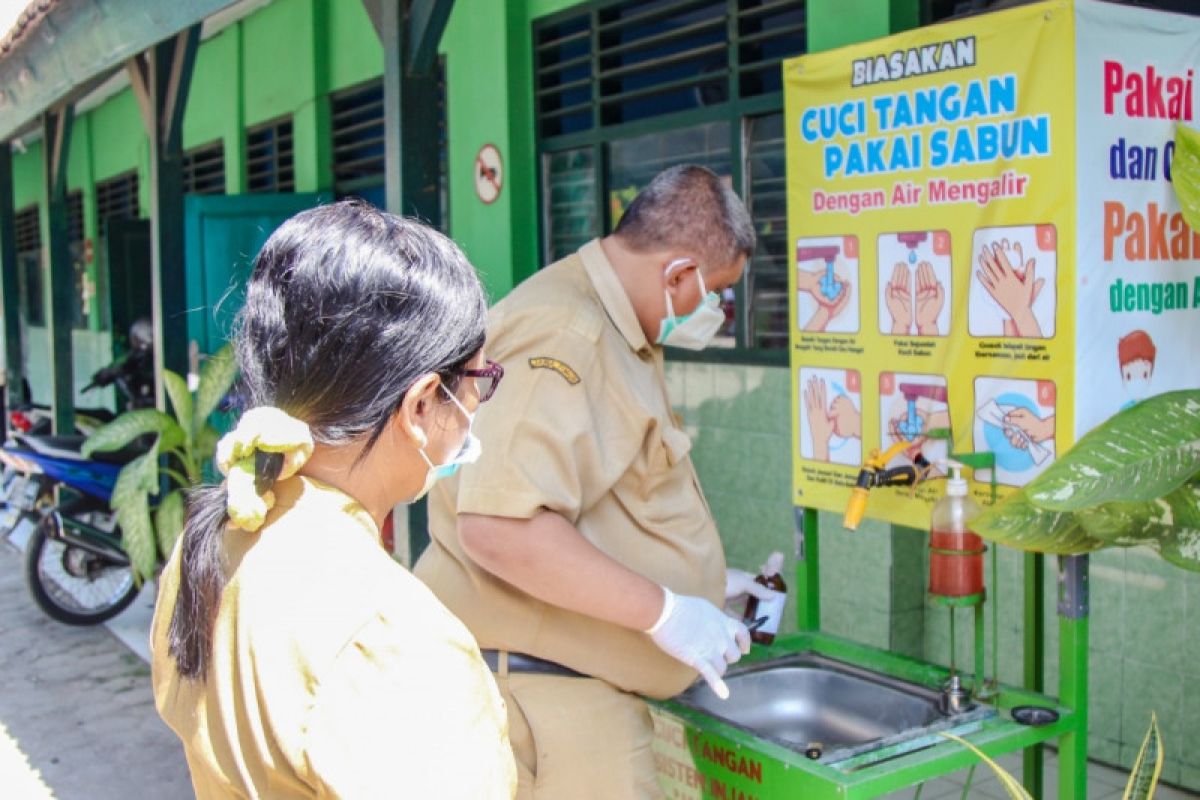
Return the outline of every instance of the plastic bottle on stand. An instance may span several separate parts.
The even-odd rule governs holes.
[[[982,509],[968,496],[968,482],[959,474],[962,466],[955,462],[947,462],[950,476],[947,480],[946,494],[933,507],[930,537],[930,564],[929,593],[940,597],[963,598],[984,594],[984,576],[983,556],[985,549],[982,539],[970,530],[970,522]]]
[[[751,635],[753,641],[760,644],[771,644],[777,634],[786,602],[786,584],[780,574],[783,564],[783,553],[775,552],[770,555],[760,574],[754,578],[756,582],[777,592],[777,596],[769,600],[762,601],[752,596],[748,598],[742,621],[749,627],[761,618],[766,618],[752,628]]]

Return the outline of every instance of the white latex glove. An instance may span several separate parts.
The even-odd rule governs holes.
[[[726,570],[726,584],[725,597],[727,602],[742,597],[749,595],[753,596],[760,600],[768,600],[776,596],[777,592],[757,582],[754,575],[742,570],[730,568]]]
[[[721,677],[725,672],[728,664],[736,662],[744,654],[749,652],[751,639],[747,628],[740,622],[729,617],[709,601],[695,596],[677,596],[663,586],[664,606],[658,621],[646,632],[664,652],[696,670],[720,699],[728,699],[729,691]]]

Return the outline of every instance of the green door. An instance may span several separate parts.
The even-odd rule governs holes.
[[[273,231],[285,220],[297,212],[329,200],[328,196],[315,193],[294,194],[198,195],[185,197],[185,233],[188,324],[189,341],[194,343],[192,353],[213,354],[229,339],[234,318],[244,302],[245,287],[258,251]]]

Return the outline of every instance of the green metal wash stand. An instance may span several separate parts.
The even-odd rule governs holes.
[[[672,700],[654,704],[659,771],[672,785],[668,799],[765,800],[796,797],[805,800],[872,798],[979,764],[980,758],[957,743],[932,736],[891,748],[878,749],[829,766],[809,759],[805,754],[764,739]],[[1025,632],[1024,687],[995,685],[996,693],[984,702],[996,711],[994,716],[949,729],[992,757],[1024,750],[1023,783],[1035,798],[1042,798],[1042,744],[1057,740],[1059,756],[1059,799],[1086,799],[1088,656],[1087,556],[1059,557],[1058,608],[1060,651],[1058,699],[1043,695],[1044,639],[1044,556],[1026,553],[1024,610]],[[795,587],[800,633],[778,637],[771,646],[758,646],[741,662],[751,664],[808,651],[931,689],[939,688],[950,670],[820,632],[818,513],[810,509],[796,509],[802,533]],[[1034,727],[1014,722],[1008,711],[1024,704],[1053,709],[1059,716],[1052,724]]]

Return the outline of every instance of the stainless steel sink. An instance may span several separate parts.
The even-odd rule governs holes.
[[[701,711],[751,733],[830,764],[872,749],[887,746],[995,713],[990,708],[977,706],[957,714],[943,713],[939,692],[810,653],[804,653],[731,670],[725,679],[730,691],[729,700],[720,700],[701,682],[674,699],[684,706]]]

